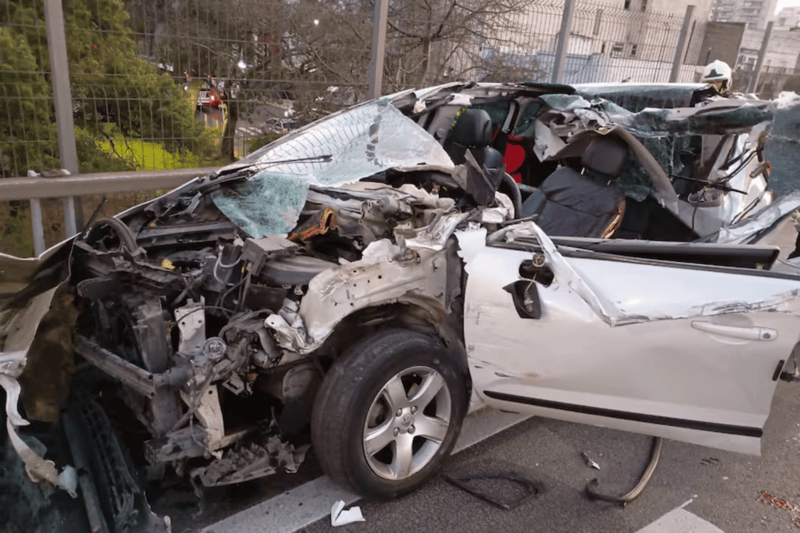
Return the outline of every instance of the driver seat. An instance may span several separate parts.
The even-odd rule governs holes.
[[[618,228],[625,212],[625,196],[621,188],[609,182],[621,174],[628,152],[628,145],[614,136],[595,136],[581,155],[582,173],[568,166],[562,166],[545,179],[541,186],[522,205],[522,216],[539,215],[537,225],[550,236],[603,238],[610,238]]]
[[[494,198],[494,194],[503,178],[505,167],[502,154],[491,146],[493,139],[493,130],[490,116],[486,110],[480,109],[466,109],[455,121],[448,138],[444,144],[445,150],[456,165],[464,164],[466,160],[466,151],[470,151],[483,174],[483,178],[475,180],[469,184],[470,192],[479,205],[486,205]]]

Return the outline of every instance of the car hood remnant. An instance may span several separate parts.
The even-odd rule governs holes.
[[[640,339],[671,339],[688,322],[689,337],[713,355],[716,341],[739,343],[759,334],[759,355],[743,360],[741,368],[761,377],[780,362],[768,348],[790,344],[797,299],[797,276],[770,272],[778,250],[757,243],[799,204],[795,195],[771,203],[762,146],[775,105],[757,101],[708,99],[691,108],[642,109],[634,111],[565,86],[457,83],[389,96],[342,111],[293,132],[237,162],[112,218],[95,220],[85,233],[30,260],[0,255],[0,385],[6,390],[8,431],[33,478],[62,484],[55,467],[21,445],[17,431],[26,424],[17,407],[22,400],[27,418],[55,423],[71,385],[101,409],[123,407],[128,420],[94,433],[126,432],[153,477],[169,468],[200,487],[242,482],[281,471],[294,472],[305,458],[311,415],[318,391],[353,345],[386,329],[412,330],[470,366],[473,409],[499,398],[517,397],[541,373],[533,368],[517,382],[495,384],[533,361],[556,372],[605,368],[597,361],[570,363],[544,355],[564,348],[554,340],[535,358],[526,351],[535,339],[582,327],[597,345],[572,351],[586,354],[628,342],[613,339],[635,329],[650,331]],[[764,413],[763,401],[740,420],[714,407],[699,411],[696,422],[711,413],[727,420],[712,440],[692,439],[716,446],[731,426],[751,445]],[[564,385],[578,388],[546,401],[565,404],[593,397],[603,380],[564,379]],[[675,420],[667,393],[636,431],[651,431],[654,421]],[[624,381],[625,367],[607,378],[620,390],[641,391],[642,377]],[[132,485],[100,480],[104,494],[139,494]],[[663,290],[646,281],[664,276],[675,286],[692,285],[689,293]],[[751,393],[743,389],[736,399],[763,398],[774,383],[759,383]],[[380,427],[386,414],[377,399],[368,427]],[[573,213],[575,223],[553,224],[552,212]],[[118,449],[97,464],[123,464]],[[675,368],[716,368],[705,359]],[[623,412],[628,404],[614,399],[604,409]],[[126,520],[128,506],[114,506],[116,519]],[[85,446],[103,455],[111,449],[88,441]],[[565,202],[564,210],[547,210],[548,202]],[[501,357],[519,357],[509,370]],[[635,353],[651,353],[641,340]],[[598,196],[586,195],[588,179]],[[670,344],[658,347],[665,360]],[[599,197],[614,199],[610,209]]]

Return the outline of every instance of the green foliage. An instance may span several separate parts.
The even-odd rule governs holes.
[[[36,43],[20,37],[22,32],[20,27],[0,26],[0,111],[0,177],[24,175],[27,169],[42,169],[58,166],[56,132],[52,107],[52,90],[45,77],[36,71]],[[21,10],[23,15],[30,15],[26,10]]]
[[[187,160],[202,165],[211,163],[217,155],[217,145],[212,133],[194,120],[194,103],[172,78],[158,73],[157,68],[138,56],[139,49],[121,0],[64,0],[66,40],[72,90],[77,146],[81,172],[131,170],[148,166],[127,155],[109,149],[112,144],[138,139],[146,141],[138,147],[153,147],[154,153],[151,159],[165,165],[185,166]],[[0,177],[25,175],[28,169],[38,170],[59,167],[51,83],[48,74],[50,68],[42,2],[37,0],[0,0]],[[157,155],[166,150],[171,156]]]

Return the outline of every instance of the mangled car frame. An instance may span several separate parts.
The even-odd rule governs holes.
[[[77,424],[87,425],[91,409],[124,408],[132,420],[114,430],[135,432],[148,475],[160,476],[167,467],[203,486],[236,483],[299,466],[310,441],[326,473],[362,495],[392,496],[413,490],[431,476],[452,448],[465,413],[485,405],[757,454],[777,380],[797,377],[795,348],[800,336],[800,274],[790,263],[774,270],[780,249],[763,243],[777,223],[800,205],[795,195],[774,199],[767,189],[769,170],[762,152],[770,120],[770,102],[711,99],[694,107],[632,110],[565,86],[455,84],[422,91],[409,91],[347,109],[290,134],[238,162],[110,219],[94,220],[82,234],[33,259],[1,258],[0,383],[6,391],[7,429],[33,477],[59,484],[57,467],[44,462],[17,437],[28,418],[56,422],[62,404]]]

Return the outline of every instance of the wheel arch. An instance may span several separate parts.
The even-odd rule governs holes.
[[[463,321],[460,313],[448,313],[438,305],[430,300],[418,298],[371,306],[360,309],[345,318],[336,325],[323,345],[311,355],[331,363],[343,354],[348,348],[368,336],[385,329],[406,329],[436,337],[441,340],[447,349],[452,351],[462,365],[468,394],[472,394],[472,383],[468,369],[466,349],[463,338]]]

